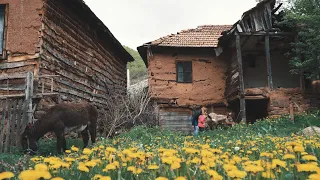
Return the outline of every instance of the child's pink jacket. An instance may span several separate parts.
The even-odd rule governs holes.
[[[198,119],[198,125],[199,127],[204,128],[205,126],[206,120],[205,116],[201,115],[200,115]]]

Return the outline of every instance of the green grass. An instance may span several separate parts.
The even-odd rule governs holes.
[[[221,138],[221,142],[242,140],[243,141],[250,140],[251,137],[274,136],[283,137],[290,136],[293,134],[297,134],[303,129],[309,126],[320,126],[320,114],[319,111],[314,113],[295,116],[295,122],[291,121],[287,115],[276,119],[266,119],[258,121],[255,124],[247,126],[242,123],[230,128],[218,129],[201,133],[200,136],[192,137],[195,141],[204,142],[207,138],[213,139],[217,138],[216,142],[218,147]],[[183,137],[183,134],[166,130],[160,130],[159,127],[152,128],[148,128],[141,126],[132,129],[130,132],[122,134],[115,139],[99,139],[97,143],[106,145],[111,144],[114,142],[121,144],[122,148],[126,143],[129,147],[134,142],[138,144],[149,145],[153,143],[159,143],[155,146],[161,146],[170,148],[173,144],[177,143],[183,144],[183,138],[177,139],[177,137]],[[24,155],[18,151],[11,154],[0,153],[0,171],[9,171],[17,173],[27,168],[30,157]],[[40,140],[39,145],[39,155],[44,156],[50,156],[57,155],[56,150],[56,138],[48,140]],[[69,148],[73,145],[81,148],[83,144],[81,139],[67,139],[67,148]],[[156,141],[154,140],[158,137],[166,137]],[[115,141],[118,139],[122,139],[122,143]],[[116,147],[117,147],[117,144],[112,144]]]

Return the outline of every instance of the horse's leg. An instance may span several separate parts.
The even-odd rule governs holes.
[[[65,144],[64,131],[59,130],[55,131],[55,132],[57,139],[57,148],[56,146],[57,150],[57,153],[60,153],[58,154],[62,153],[62,150],[65,149]]]
[[[88,146],[89,137],[88,132],[88,128],[87,128],[81,132],[82,138],[83,138],[84,148]]]
[[[63,144],[62,142],[63,148],[63,152],[65,152],[66,148],[67,150],[66,145],[66,140],[64,136],[63,137]]]
[[[91,138],[92,145],[93,144],[94,144],[96,140],[96,124],[90,124],[89,126],[89,130]]]

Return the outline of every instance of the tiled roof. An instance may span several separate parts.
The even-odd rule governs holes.
[[[233,26],[231,25],[204,25],[202,26],[198,26],[198,27],[194,29],[182,30],[182,31],[175,34],[169,35],[156,40],[151,42],[151,45],[160,46],[182,47],[217,47],[218,43],[218,40],[221,35],[222,32],[228,30]]]

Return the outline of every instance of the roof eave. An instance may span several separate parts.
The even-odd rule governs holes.
[[[83,9],[84,10],[83,13],[87,13],[93,20],[95,25],[96,26],[91,28],[95,29],[102,28],[102,31],[106,34],[111,38],[112,42],[115,46],[118,51],[118,53],[117,53],[119,57],[124,59],[128,62],[130,62],[134,61],[134,58],[126,51],[122,45],[115,37],[107,27],[95,14],[86,3],[82,0],[74,0],[74,2],[78,3]]]

